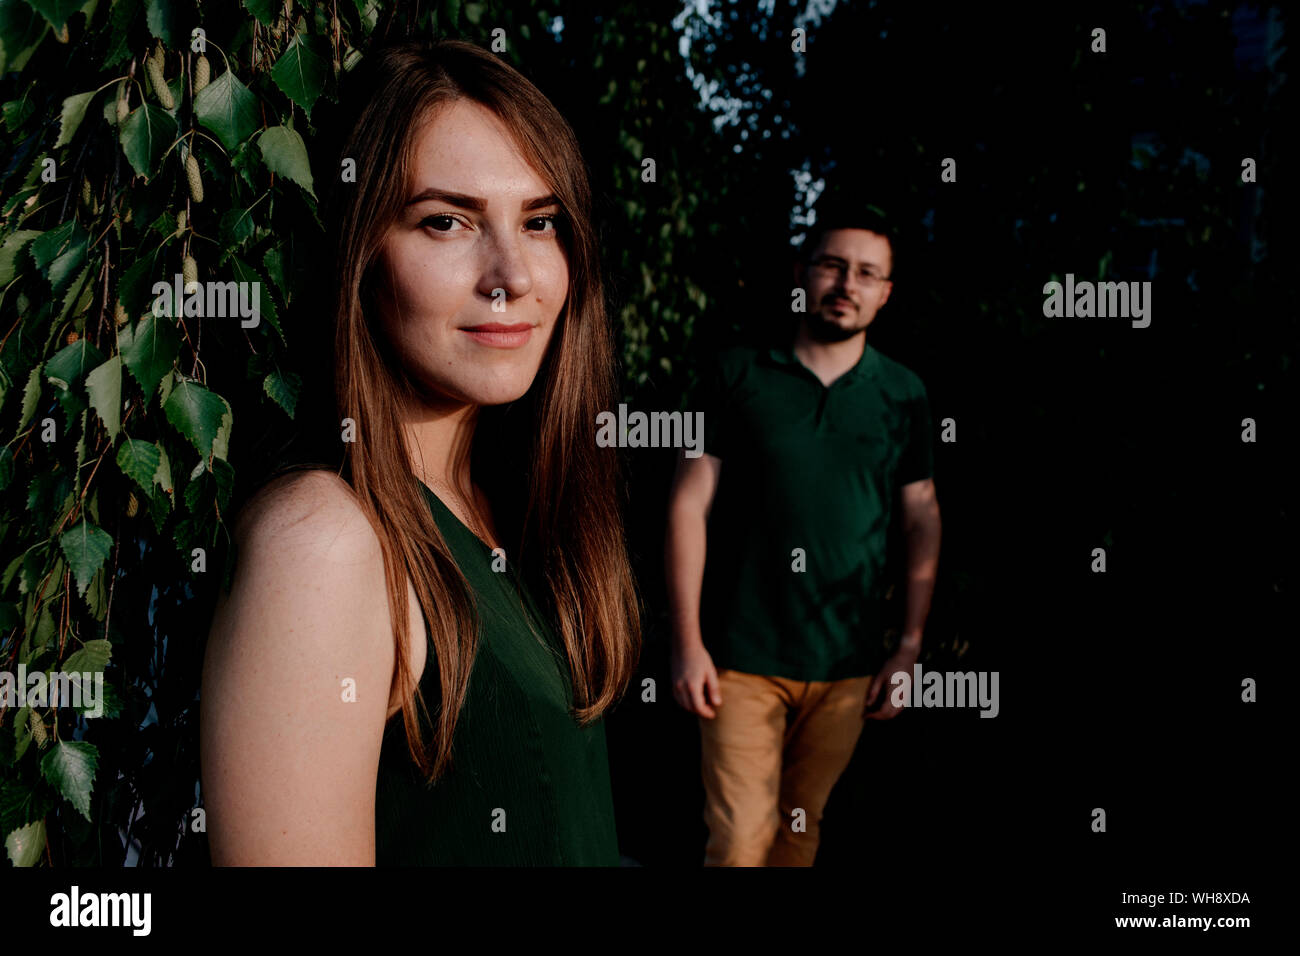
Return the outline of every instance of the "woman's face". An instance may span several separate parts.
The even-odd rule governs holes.
[[[416,135],[411,182],[407,184],[406,204],[383,241],[379,266],[379,302],[384,327],[414,384],[435,404],[451,401],[480,405],[502,404],[520,398],[533,383],[569,288],[567,257],[556,230],[561,207],[545,184],[520,155],[500,119],[478,103],[462,98],[438,110]]]

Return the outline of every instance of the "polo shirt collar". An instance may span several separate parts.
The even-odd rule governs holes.
[[[880,365],[880,354],[867,342],[864,346],[863,354],[857,363],[837,380],[848,380],[852,381],[872,378],[877,375]],[[802,364],[793,353],[793,343],[780,347],[769,348],[769,356],[779,364],[788,365]]]

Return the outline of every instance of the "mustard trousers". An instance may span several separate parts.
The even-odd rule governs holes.
[[[811,866],[817,854],[822,814],[834,784],[849,763],[865,723],[863,711],[872,676],[825,682],[792,680],[723,669],[718,672],[722,701],[713,719],[701,717],[702,775],[706,794],[704,818],[709,830],[704,866]]]

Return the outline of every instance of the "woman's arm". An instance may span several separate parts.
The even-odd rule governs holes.
[[[395,660],[390,617],[379,540],[347,484],[327,471],[307,471],[276,479],[251,500],[235,530],[238,560],[229,597],[223,595],[214,618],[205,659],[200,703],[202,792],[213,864],[217,865],[373,865],[377,767]],[[356,694],[345,694],[351,678]]]

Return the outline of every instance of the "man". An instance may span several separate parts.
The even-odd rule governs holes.
[[[866,332],[892,290],[893,241],[884,222],[866,215],[826,221],[809,234],[794,272],[808,304],[788,348],[734,349],[722,353],[706,394],[704,455],[680,460],[670,499],[666,547],[667,578],[673,625],[673,691],[678,704],[700,716],[708,841],[704,865],[813,865],[821,817],[833,785],[849,762],[866,720],[895,717],[889,676],[916,663],[935,580],[941,523],[932,476],[930,419],[925,389],[917,375],[867,345]],[[906,553],[905,619],[899,648],[885,661],[881,608],[887,531],[894,508],[899,509]]]

